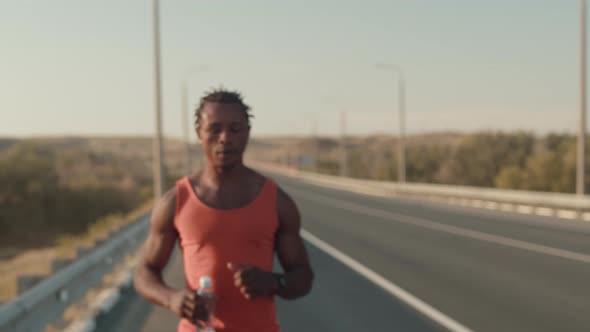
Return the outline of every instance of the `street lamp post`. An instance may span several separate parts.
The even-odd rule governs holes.
[[[323,103],[328,105],[333,106],[340,108],[340,158],[339,156],[340,162],[340,176],[344,177],[348,176],[349,171],[348,170],[348,164],[349,160],[348,153],[348,148],[346,138],[346,126],[347,120],[346,122],[347,115],[346,110],[336,103],[332,102],[329,98],[322,98]]]
[[[187,80],[183,80],[181,87],[181,98],[182,102],[181,117],[181,123],[183,131],[183,135],[185,143],[185,175],[190,176],[191,167],[190,152],[190,141],[189,126],[190,112],[188,104],[188,84]]]
[[[319,148],[317,128],[317,115],[315,112],[311,112],[307,111],[308,112],[304,112],[306,120],[309,120],[310,129],[311,147],[311,165],[308,165],[306,159],[305,165],[311,167],[312,172],[317,172],[319,168],[318,166]]]
[[[340,176],[344,177],[348,176],[348,150],[346,138],[346,111],[342,109],[341,114],[341,147]]]
[[[162,161],[163,157],[162,121],[162,114],[161,110],[162,106],[161,95],[161,78],[160,55],[160,43],[159,20],[159,0],[153,0],[153,22],[154,54],[154,66],[155,76],[154,85],[155,107],[154,111],[155,121],[155,132],[153,140],[153,176],[154,198],[155,202],[159,200],[163,191],[163,175],[164,169]]]
[[[396,72],[398,80],[398,100],[399,122],[399,133],[397,149],[398,148],[397,154],[398,158],[398,181],[403,184],[406,180],[405,146],[405,99],[406,95],[405,88],[405,78],[402,70],[400,66],[389,64],[377,64],[375,68],[380,69],[391,70]]]
[[[311,120],[311,132],[313,144],[313,171],[318,173],[319,169],[318,163],[319,153],[319,144],[317,134],[317,120],[314,115]]]
[[[577,166],[576,189],[576,193],[581,196],[585,194],[585,148],[586,126],[586,53],[587,49],[586,44],[586,32],[587,28],[586,24],[587,10],[586,0],[581,0],[580,3],[580,79],[580,111],[579,128],[577,150]]]

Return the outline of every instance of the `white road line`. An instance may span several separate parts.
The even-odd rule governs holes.
[[[456,235],[511,247],[533,252],[567,259],[590,264],[590,255],[570,251],[500,236],[439,223],[420,218],[369,207],[348,201],[330,198],[320,195],[302,191],[290,189],[289,191],[296,193],[302,198],[325,204],[337,208],[354,212],[361,213],[398,222],[435,230]]]
[[[366,278],[419,312],[452,332],[472,332],[472,330],[464,326],[436,309],[383,277],[367,267],[318,238],[304,229],[301,232],[303,238],[312,244],[325,252]]]

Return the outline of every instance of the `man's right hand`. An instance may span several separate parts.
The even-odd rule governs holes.
[[[170,299],[169,308],[179,317],[189,320],[191,323],[196,324],[207,320],[207,310],[204,301],[195,293],[197,292],[187,289],[174,291]]]

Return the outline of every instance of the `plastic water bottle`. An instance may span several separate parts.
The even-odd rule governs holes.
[[[201,327],[197,326],[196,332],[215,332],[215,329],[210,325],[214,310],[215,302],[215,296],[212,289],[211,284],[211,278],[208,276],[202,276],[199,281],[199,289],[197,290],[197,294],[201,299],[205,301],[205,305],[207,312],[207,320],[203,322],[207,325],[205,327]]]

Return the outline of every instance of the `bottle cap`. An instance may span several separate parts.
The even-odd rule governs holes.
[[[208,276],[202,276],[199,280],[199,287],[202,288],[210,288],[211,286],[211,278]]]

